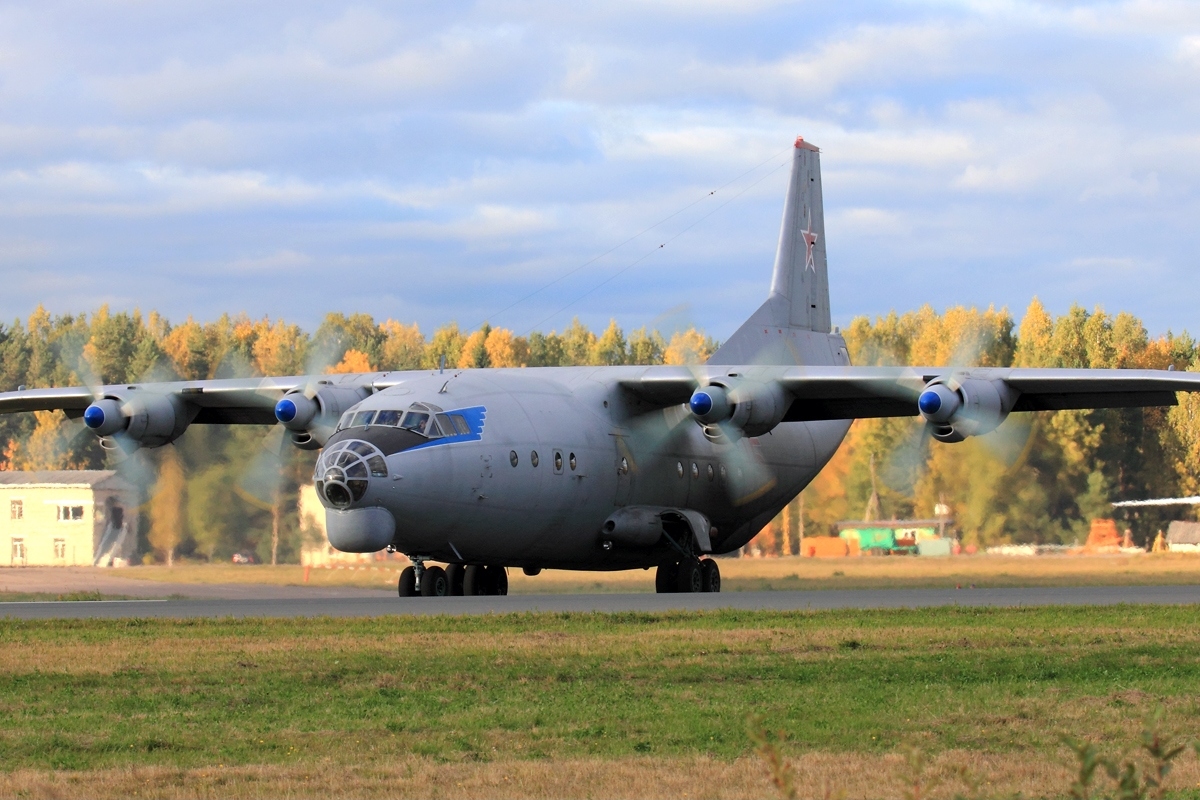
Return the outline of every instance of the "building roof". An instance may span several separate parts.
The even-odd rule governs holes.
[[[1167,533],[1167,541],[1172,544],[1200,544],[1200,523],[1183,521],[1171,521]]]
[[[836,523],[837,530],[858,529],[885,529],[936,528],[942,525],[950,526],[954,523],[950,518],[943,519],[903,520],[848,521],[843,521]]]
[[[75,487],[106,488],[122,490],[131,490],[135,487],[113,470],[58,470],[54,471],[0,471],[0,487],[9,486]]]

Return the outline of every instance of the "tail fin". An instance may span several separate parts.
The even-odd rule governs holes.
[[[839,363],[830,351],[827,336],[814,337],[810,334],[829,334],[831,325],[819,155],[818,148],[798,137],[793,153],[791,177],[786,199],[770,294],[767,300],[709,360],[709,364],[826,364]]]

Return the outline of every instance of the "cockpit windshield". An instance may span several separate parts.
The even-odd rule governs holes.
[[[392,410],[381,410],[378,413],[373,424],[394,427],[398,425],[403,412]]]
[[[426,403],[417,402],[412,404],[407,411],[391,410],[368,410],[344,413],[336,430],[370,425],[402,428],[429,438],[449,437],[467,435],[471,433],[471,428],[464,417],[458,414],[446,414],[439,407]]]
[[[420,433],[424,433],[428,422],[430,418],[430,414],[417,411],[408,411],[405,415],[400,427]]]

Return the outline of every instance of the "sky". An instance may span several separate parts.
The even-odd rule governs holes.
[[[1200,329],[1200,2],[1121,2],[773,2],[769,0],[642,0],[357,3],[98,0],[0,3],[0,320],[27,316],[39,303],[56,313],[90,312],[102,304],[207,321],[227,312],[288,319],[312,330],[329,310],[418,323],[425,332],[451,320],[472,329],[484,321],[519,332],[565,328],[574,316],[599,329],[611,318],[627,329],[695,325],[723,339],[766,298],[781,215],[790,144],[798,134],[821,147],[833,321],[934,305],[1007,306],[1018,318],[1035,294],[1056,314],[1075,304],[1138,314],[1152,333]]]

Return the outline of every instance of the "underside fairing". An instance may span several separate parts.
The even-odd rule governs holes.
[[[395,548],[446,562],[497,563],[515,567],[611,570],[653,566],[671,555],[666,546],[653,550],[603,549],[599,532],[606,518],[623,505],[646,505],[689,508],[705,514],[716,529],[712,544],[715,552],[728,552],[742,546],[819,472],[841,441],[849,422],[784,423],[765,435],[733,445],[710,443],[700,428],[677,408],[632,414],[620,388],[610,378],[596,382],[588,370],[554,370],[554,381],[544,370],[423,374],[364,400],[358,409],[397,409],[418,401],[449,411],[469,406],[487,409],[478,440],[396,447],[397,432],[358,427],[337,432],[327,445],[356,436],[387,451],[388,477],[372,477],[368,490],[355,507],[385,507],[396,520]],[[749,458],[770,472],[771,480],[736,493],[731,487],[734,464],[750,465]],[[622,475],[622,458],[630,468]]]

